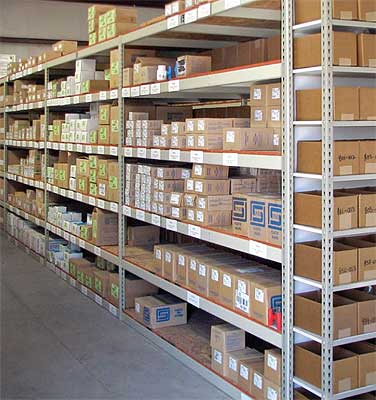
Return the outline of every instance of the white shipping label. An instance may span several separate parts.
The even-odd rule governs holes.
[[[262,92],[261,88],[254,88],[253,91],[253,99],[256,100],[261,100],[262,96]]]
[[[226,131],[226,142],[230,143],[234,143],[235,141],[235,132],[233,131]]]
[[[240,367],[240,376],[244,379],[248,381],[249,377],[249,368],[241,364]]]
[[[220,351],[214,350],[214,355],[213,353],[214,361],[220,364],[222,364],[222,353]]]
[[[258,388],[262,390],[263,386],[263,381],[262,376],[261,376],[255,372],[254,371],[253,380],[253,384]]]
[[[205,209],[206,207],[206,199],[204,197],[200,197],[199,199],[198,197],[198,208]]]
[[[197,267],[197,262],[194,260],[190,260],[190,269],[194,271],[196,271]]]
[[[162,259],[161,252],[161,250],[160,249],[156,249],[155,255],[156,253],[156,258],[160,260]]]
[[[229,357],[228,367],[234,371],[237,371],[237,360],[230,356]]]
[[[190,161],[194,163],[203,163],[204,161],[203,162],[204,155],[203,151],[191,151],[190,154]]]
[[[205,121],[201,119],[200,118],[197,122],[197,130],[200,131],[204,131],[205,129]]]
[[[135,311],[138,313],[140,313],[140,304],[139,303],[135,303]]]
[[[280,110],[278,109],[272,109],[271,112],[271,120],[274,121],[280,121]]]
[[[176,79],[177,80],[174,80],[168,81],[168,92],[172,92],[179,91],[180,89],[180,81]]]
[[[241,293],[246,293],[246,283],[244,281],[240,280],[238,280],[238,291]]]
[[[190,135],[191,136],[187,136],[187,147],[194,147],[194,136]]]
[[[160,94],[161,90],[160,85],[160,83],[155,83],[150,85],[150,93],[153,94]]]
[[[261,303],[264,303],[264,291],[262,289],[256,288],[255,287],[254,296],[255,300]]]
[[[277,358],[274,356],[270,354],[268,354],[267,363],[268,367],[276,371],[277,371],[278,367],[278,365]]]
[[[203,223],[204,221],[204,213],[201,211],[196,211],[196,217],[197,221]]]
[[[263,119],[263,111],[259,109],[255,109],[254,112],[254,120],[257,121],[262,121]]]
[[[232,285],[232,279],[230,275],[226,274],[224,274],[223,277],[223,285],[227,287],[231,287]]]
[[[194,184],[195,182],[195,188],[193,189],[197,192],[202,193],[203,191],[203,182],[199,181],[195,181]]]
[[[280,88],[278,87],[274,87],[276,88],[272,88],[272,99],[280,99]]]
[[[206,266],[203,264],[199,264],[199,275],[205,277],[206,275]]]
[[[202,175],[202,165],[197,164],[195,165],[194,166],[194,174],[200,176]]]
[[[172,259],[171,253],[167,251],[165,253],[165,261],[169,263],[171,263]]]
[[[178,265],[184,266],[185,264],[185,256],[180,254],[178,256]]]
[[[197,146],[200,147],[205,147],[205,137],[201,135],[200,134],[197,138]]]
[[[160,226],[160,216],[155,214],[152,214],[151,221],[153,225]]]
[[[219,280],[219,275],[218,270],[214,269],[212,269],[211,272],[211,280],[218,282]]]
[[[268,387],[267,390],[267,400],[278,400],[278,394],[276,390],[271,387]]]

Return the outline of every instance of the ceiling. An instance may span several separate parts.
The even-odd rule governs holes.
[[[122,6],[136,6],[143,7],[164,8],[165,3],[171,2],[171,0],[52,0],[54,1],[67,2],[76,3],[74,2],[93,4],[108,4]]]

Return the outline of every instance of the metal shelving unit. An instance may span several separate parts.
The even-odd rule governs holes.
[[[8,173],[6,155],[4,178],[45,190],[46,217],[50,192],[70,199],[117,213],[119,221],[119,254],[114,254],[81,239],[46,221],[34,217],[6,203],[7,195],[4,189],[4,208],[45,228],[46,241],[51,232],[119,266],[120,306],[116,308],[77,282],[64,271],[47,261],[47,254],[43,259],[47,267],[88,297],[137,330],[237,400],[248,400],[249,396],[197,362],[121,311],[125,306],[124,285],[126,270],[190,303],[282,349],[283,362],[282,399],[292,399],[294,386],[301,386],[324,400],[343,399],[376,390],[376,384],[333,395],[333,347],[375,338],[375,332],[333,340],[333,292],[376,285],[376,280],[340,285],[333,285],[333,238],[376,233],[376,228],[360,228],[343,231],[333,231],[333,189],[375,185],[376,174],[341,176],[333,176],[331,155],[336,131],[356,128],[369,132],[376,127],[376,121],[333,121],[333,106],[332,93],[336,78],[347,79],[357,78],[370,79],[376,77],[376,68],[332,66],[333,41],[331,32],[335,29],[359,32],[376,31],[376,23],[331,19],[331,0],[321,0],[321,20],[294,25],[294,0],[282,0],[282,10],[251,8],[255,0],[216,0],[146,26],[129,33],[32,68],[0,80],[6,86],[15,79],[40,77],[43,73],[46,89],[50,75],[61,66],[79,59],[106,56],[110,50],[119,49],[120,61],[129,46],[196,48],[214,48],[234,44],[232,36],[247,38],[272,36],[281,32],[282,61],[273,62],[218,71],[186,78],[123,88],[121,76],[118,89],[65,97],[3,108],[6,128],[8,114],[35,111],[44,112],[47,118],[50,110],[74,110],[94,102],[117,101],[120,109],[120,138],[118,146],[106,146],[71,143],[47,142],[48,124],[46,124],[44,142],[4,140],[3,147],[43,149],[47,158],[50,150],[71,151],[86,154],[102,154],[118,158],[120,176],[124,176],[126,158],[137,158],[142,161],[152,159],[187,163],[191,162],[244,167],[282,170],[283,249],[233,235],[229,232],[211,229],[167,218],[125,205],[123,194],[124,179],[120,179],[119,202],[110,202],[49,184]],[[282,333],[273,330],[155,274],[137,265],[127,258],[125,247],[127,218],[131,218],[282,264]],[[282,154],[266,152],[230,152],[129,147],[124,145],[124,107],[130,99],[165,99],[169,101],[195,101],[199,98],[241,101],[248,92],[250,83],[275,81],[282,78],[282,121]],[[322,335],[317,335],[294,326],[294,293],[298,285],[322,291]],[[303,237],[321,239],[323,244],[323,278],[321,282],[301,277],[294,273],[294,243],[298,235]],[[318,388],[294,376],[294,345],[297,339],[320,342],[322,349],[322,388]],[[323,92],[322,121],[296,121],[294,116],[296,79],[320,79]],[[294,224],[294,193],[299,182],[303,182],[304,186],[323,190],[322,228]],[[306,174],[295,171],[297,130],[306,128],[314,130],[316,136],[322,139],[322,174]],[[322,62],[320,66],[293,69],[293,36],[321,32]],[[210,24],[211,18],[225,17],[248,19],[248,27]],[[186,38],[179,37],[184,33],[190,33]],[[122,60],[118,70],[124,69]]]

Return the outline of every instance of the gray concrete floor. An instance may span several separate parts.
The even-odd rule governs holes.
[[[20,249],[11,244],[4,234],[0,232],[1,282],[1,367],[0,396],[1,400],[20,399],[100,399],[153,400],[225,400],[229,398],[194,372],[148,341],[140,334],[117,320],[106,311],[71,287]]]

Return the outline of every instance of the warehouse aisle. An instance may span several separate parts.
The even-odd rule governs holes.
[[[101,399],[152,400],[186,400],[195,399],[224,400],[229,398],[193,372],[148,341],[141,335],[114,318],[106,311],[82,295],[21,250],[11,245],[3,233],[0,233],[1,281],[1,365],[0,398],[4,400],[17,399]]]

